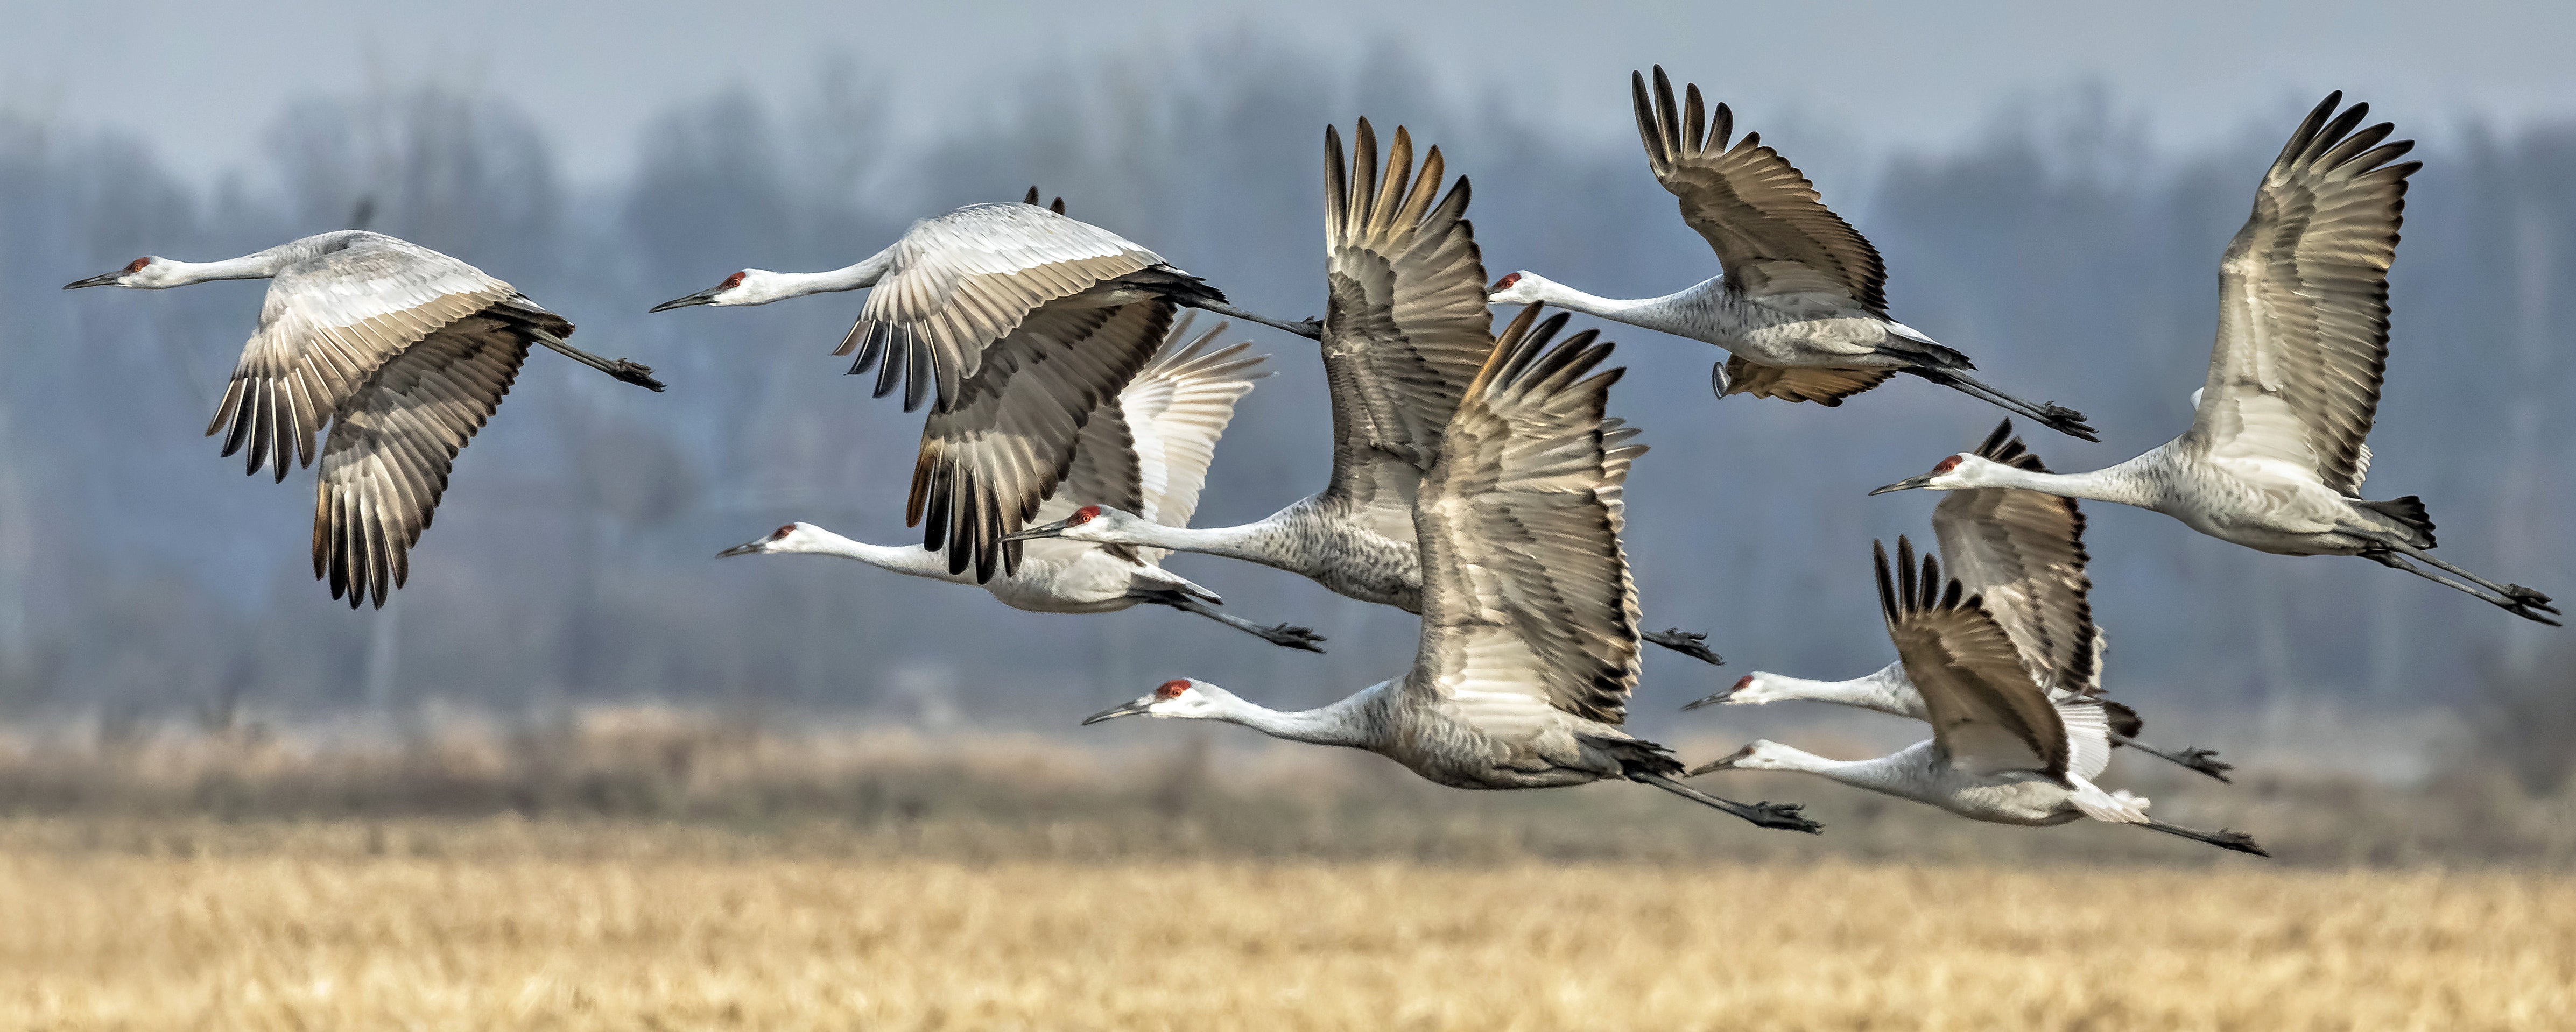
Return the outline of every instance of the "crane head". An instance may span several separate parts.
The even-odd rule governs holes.
[[[1219,712],[1232,696],[1216,686],[1192,679],[1174,679],[1163,683],[1149,693],[1127,703],[1094,714],[1081,721],[1087,725],[1127,716],[1144,715],[1160,718],[1203,719],[1219,716]]]
[[[748,554],[809,551],[827,532],[814,525],[798,522],[785,525],[762,537],[727,549],[719,553],[717,557],[729,557]]]
[[[745,269],[734,272],[726,277],[715,287],[661,303],[647,310],[654,313],[680,308],[703,305],[718,306],[735,306],[764,304],[790,295],[785,289],[784,276],[767,270]]]
[[[1986,475],[1992,470],[2005,468],[2000,464],[1971,453],[1959,453],[1946,457],[1925,474],[1882,486],[1868,493],[1874,495],[1908,489],[1954,490],[1998,485],[1996,481]]]
[[[1094,504],[1083,506],[1062,520],[1004,535],[1003,541],[1012,541],[1051,538],[1107,544],[1132,544],[1128,532],[1144,522],[1141,517],[1110,506]]]
[[[1690,770],[1686,777],[1722,770],[1764,770],[1797,769],[1788,758],[1796,751],[1778,743],[1767,740],[1756,740],[1726,757]]]
[[[118,271],[74,281],[65,285],[65,290],[104,286],[144,289],[155,289],[178,284],[160,281],[153,266],[160,264],[167,265],[166,261],[153,256],[137,257]]]
[[[1537,304],[1548,299],[1544,296],[1545,288],[1554,286],[1553,282],[1528,271],[1515,271],[1500,278],[1489,291],[1488,301],[1492,304]]]
[[[1758,671],[1743,676],[1727,688],[1687,704],[1682,708],[1686,711],[1718,704],[1761,704],[1774,701],[1778,696],[1770,690],[1769,675]]]

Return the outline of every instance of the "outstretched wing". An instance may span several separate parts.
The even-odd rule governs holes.
[[[1268,356],[1248,354],[1249,341],[1209,351],[1211,343],[1228,329],[1223,321],[1184,343],[1190,324],[1186,316],[1174,326],[1160,353],[1119,396],[1118,404],[1133,437],[1143,485],[1143,508],[1135,512],[1168,526],[1186,526],[1194,512],[1214,450],[1231,419],[1237,402],[1270,373],[1259,369]]]
[[[347,401],[325,444],[317,486],[313,554],[316,577],[328,579],[334,599],[346,594],[353,609],[368,595],[381,608],[390,590],[407,582],[408,552],[432,521],[455,457],[492,415],[511,385],[532,343],[527,331],[533,315],[504,305],[441,326],[385,361]]]
[[[1836,292],[1872,312],[1883,312],[1885,271],[1881,257],[1863,236],[1821,203],[1819,194],[1801,172],[1751,132],[1729,149],[1733,115],[1725,104],[1718,104],[1713,122],[1703,119],[1703,101],[1695,83],[1688,87],[1686,107],[1676,110],[1670,82],[1657,65],[1651,102],[1643,75],[1632,73],[1632,96],[1637,122],[1654,174],[1666,189],[1677,196],[1684,221],[1704,237],[1716,253],[1730,286],[1752,295]]]
[[[1983,774],[2028,770],[2063,779],[2073,758],[2066,727],[2044,690],[2029,676],[2009,635],[1956,580],[1942,581],[1937,560],[1925,555],[1918,581],[1910,542],[1900,536],[1896,581],[1892,582],[1885,548],[1874,542],[1875,567],[1884,617],[1907,675],[1923,697],[1939,753],[1956,769]]]
[[[1029,314],[1016,329],[987,350],[976,374],[963,382],[952,406],[934,411],[926,421],[907,509],[908,524],[925,526],[925,547],[947,551],[952,574],[973,568],[979,581],[988,581],[998,565],[1017,570],[1018,543],[1001,543],[1000,536],[1021,529],[1066,476],[1083,430],[1144,367],[1169,328],[1174,308],[1168,301],[1153,300],[1108,307],[1047,306]],[[1106,461],[1122,454],[1132,472],[1132,446],[1104,440],[1100,448]],[[1122,476],[1118,500],[1137,505],[1142,492]]]
[[[975,204],[940,217],[917,222],[879,257],[889,263],[864,302],[861,316],[834,354],[857,353],[851,373],[879,368],[876,393],[881,396],[903,385],[907,410],[920,406],[935,383],[940,410],[962,403],[963,383],[981,374],[992,349],[1044,305],[1083,293],[1111,280],[1136,274],[1194,285],[1196,281],[1169,268],[1158,255],[1111,232],[1031,204]]]
[[[2085,522],[2076,500],[2023,489],[1980,488],[1946,492],[1934,510],[1933,523],[1943,559],[1968,593],[1981,598],[1985,612],[2011,636],[2030,674],[2044,685],[2087,696],[2100,692],[2101,638],[2089,608],[2088,556],[2082,541]],[[2013,433],[2007,419],[1974,452],[1983,458],[2033,472],[2048,472],[2044,464]]]
[[[2258,189],[2252,214],[2231,242],[2222,261],[2219,326],[2211,364],[2190,435],[2215,457],[2287,463],[2309,470],[2328,488],[2356,497],[2367,462],[2363,441],[2373,424],[2385,363],[2389,313],[2386,277],[2397,247],[2407,180],[2421,162],[2392,163],[2412,149],[2412,140],[2382,144],[2394,127],[2383,122],[2354,131],[2368,111],[2363,103],[2336,114],[2340,91],[2318,104],[2288,141]]]
[[[258,330],[248,341],[206,433],[225,432],[223,456],[249,446],[245,472],[255,474],[266,463],[281,482],[288,473],[290,456],[308,466],[314,457],[314,437],[380,365],[441,328],[518,295],[511,286],[447,255],[381,234],[348,231],[310,240],[325,249],[280,271],[269,284]],[[546,312],[556,336],[570,335],[572,326]],[[522,306],[543,313],[530,301]]]
[[[1328,309],[1320,342],[1333,406],[1335,453],[1329,495],[1359,503],[1385,534],[1400,539],[1412,520],[1411,507],[1421,470],[1437,457],[1442,435],[1465,390],[1493,350],[1482,263],[1470,225],[1463,217],[1471,192],[1464,177],[1434,204],[1444,165],[1437,146],[1430,149],[1416,175],[1409,133],[1399,127],[1387,157],[1383,184],[1377,178],[1377,139],[1367,120],[1360,120],[1347,176],[1337,128],[1326,130],[1327,181]]]
[[[1452,419],[1441,456],[1424,481],[1415,516],[1424,572],[1421,645],[1405,689],[1509,723],[1511,714],[1539,714],[1533,700],[1574,717],[1619,724],[1638,673],[1638,629],[1633,587],[1619,539],[1626,468],[1642,447],[1628,443],[1634,432],[1605,424],[1606,397],[1620,370],[1587,376],[1612,350],[1586,330],[1550,350],[1546,344],[1567,319],[1562,313],[1532,329],[1538,306],[1529,306],[1508,329]]]
[[[1872,389],[1895,374],[1888,370],[1848,370],[1813,368],[1781,368],[1754,363],[1739,356],[1729,356],[1723,366],[1726,384],[1720,396],[1748,393],[1760,398],[1773,398],[1796,402],[1813,401],[1827,407],[1839,407],[1843,398]]]

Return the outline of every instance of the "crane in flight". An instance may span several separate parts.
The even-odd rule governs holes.
[[[1085,423],[1061,494],[1040,507],[1040,518],[1071,508],[1065,497],[1119,498],[1161,520],[1185,525],[1196,505],[1210,457],[1238,402],[1266,373],[1256,371],[1266,356],[1247,355],[1248,341],[1210,352],[1209,345],[1227,329],[1223,322],[1191,340],[1188,316],[1182,317],[1148,367]],[[1016,570],[981,585],[1004,605],[1031,612],[1106,613],[1151,603],[1201,615],[1286,647],[1321,652],[1322,637],[1303,627],[1258,625],[1209,607],[1222,601],[1215,593],[1159,566],[1162,552],[1062,541],[1035,541]],[[955,583],[975,583],[970,575],[949,571],[947,558],[919,546],[883,546],[856,541],[801,521],[719,553],[719,557],[753,554],[815,554],[841,556],[904,574]]]
[[[2109,720],[2111,741],[2225,781],[2231,767],[2209,750],[2166,751],[2137,741],[2145,723],[2131,708],[2102,696],[2101,676],[2106,637],[2093,620],[2083,517],[2074,499],[2015,489],[1990,488],[1951,492],[1935,506],[1933,525],[1943,561],[2011,638],[2033,678],[2052,692],[2098,701]],[[1931,718],[1901,659],[1865,677],[1843,681],[1818,681],[1755,671],[1726,689],[1684,706],[1686,711],[1714,704],[1759,704],[1788,700],[1833,702],[1920,720]],[[2008,418],[1973,451],[1982,458],[2029,471],[2046,472],[2045,465],[2013,434]]]
[[[408,582],[408,553],[431,522],[458,453],[495,412],[533,346],[542,345],[627,383],[662,391],[648,366],[591,355],[564,342],[574,326],[504,282],[452,257],[398,238],[361,230],[344,230],[311,236],[237,258],[199,264],[146,255],[118,270],[68,283],[64,290],[103,286],[155,290],[217,280],[268,279],[259,327],[247,343],[205,434],[224,433],[223,456],[247,449],[246,472],[254,475],[267,464],[281,483],[293,463],[312,465],[316,432],[329,423],[317,486],[312,552],[316,577],[356,609],[366,597],[381,609],[390,591]]]
[[[1909,680],[1919,690],[1935,737],[1888,756],[1864,761],[1835,761],[1766,739],[1754,742],[1733,754],[1690,771],[1691,777],[1720,770],[1782,770],[1815,774],[1844,784],[1936,806],[1972,820],[2029,826],[2052,826],[2086,818],[2147,828],[2231,850],[2269,856],[2251,837],[2222,829],[2216,834],[2164,823],[2146,816],[2150,801],[2123,791],[2106,791],[2092,782],[2108,764],[2111,746],[2108,714],[2098,700],[2048,691],[2030,675],[2017,642],[1977,596],[1967,595],[1960,580],[1942,581],[1938,560],[1926,554],[1918,576],[1910,543],[1900,536],[1895,582],[1882,544],[1872,543],[1882,613]]]
[[[1058,538],[1101,544],[1201,552],[1255,562],[1304,576],[1346,597],[1422,613],[1423,578],[1412,508],[1424,472],[1437,457],[1460,396],[1495,348],[1480,256],[1466,212],[1472,190],[1464,176],[1440,194],[1445,165],[1437,146],[1428,149],[1417,171],[1409,132],[1397,128],[1379,179],[1378,138],[1366,118],[1359,120],[1347,164],[1337,127],[1325,131],[1327,300],[1320,350],[1333,413],[1333,464],[1326,487],[1254,523],[1209,529],[1170,525],[1093,498],[1061,519],[1009,535],[1010,541]],[[1700,635],[1669,629],[1646,638],[1709,663],[1721,661]]]
[[[931,403],[906,506],[907,525],[924,526],[924,548],[945,554],[951,574],[973,570],[978,584],[1017,567],[1022,547],[1002,538],[1022,528],[1064,480],[1085,422],[1141,372],[1167,334],[1176,309],[1191,306],[1313,337],[1311,325],[1271,320],[1232,308],[1221,292],[1132,241],[1034,203],[1034,189],[1028,203],[977,204],[915,223],[893,244],[854,265],[826,272],[790,273],[743,268],[714,287],[655,305],[653,313],[694,306],[750,306],[819,293],[870,289],[857,321],[833,354],[854,356],[852,375],[876,370],[875,395],[901,391],[907,412]]]
[[[1732,113],[1722,102],[1708,119],[1698,86],[1688,86],[1686,105],[1677,109],[1668,76],[1656,65],[1651,101],[1644,76],[1632,72],[1633,113],[1655,178],[1678,198],[1682,219],[1712,246],[1722,274],[1669,296],[1618,300],[1589,294],[1524,270],[1501,277],[1490,294],[1494,304],[1544,303],[1716,345],[1731,354],[1711,372],[1719,396],[1739,393],[1833,406],[1902,372],[1947,386],[2085,440],[2099,440],[2080,412],[2052,404],[2034,405],[1978,380],[1968,357],[1891,318],[1886,310],[1884,262],[1869,241],[1824,205],[1810,180],[1753,132],[1730,144]]]
[[[1128,703],[1094,714],[1085,724],[1129,716],[1230,721],[1283,739],[1372,750],[1439,784],[1468,789],[1544,789],[1620,778],[1649,784],[1765,827],[1816,832],[1793,804],[1741,804],[1697,791],[1675,780],[1683,768],[1664,747],[1633,737],[1620,725],[1640,668],[1636,599],[1620,541],[1625,475],[1642,448],[1633,429],[1605,417],[1607,394],[1619,371],[1592,374],[1612,349],[1586,330],[1549,349],[1566,316],[1533,326],[1534,306],[1513,322],[1461,395],[1436,457],[1419,484],[1413,511],[1424,571],[1420,644],[1412,670],[1317,710],[1282,712],[1259,706],[1205,681],[1177,678]]]
[[[2359,103],[2337,113],[2342,93],[2328,95],[2295,130],[2257,188],[2253,211],[2221,257],[2219,326],[2205,385],[2193,395],[2194,421],[2179,437],[2109,468],[2073,474],[2038,473],[1965,452],[1944,458],[1929,472],[1873,490],[2013,488],[2128,505],[2167,514],[2205,535],[2283,556],[2356,555],[2435,581],[2533,621],[2559,627],[2560,612],[2542,592],[2481,577],[2433,555],[2435,527],[2417,496],[2370,502],[2359,495],[2372,455],[2364,440],[2374,423],[2388,351],[2387,273],[2395,256],[2408,178],[2422,163],[2396,161],[2412,148],[2411,140],[2383,143],[2395,128],[2384,122],[2356,130],[2369,108]],[[2417,566],[2417,561],[2458,577],[2457,581]]]

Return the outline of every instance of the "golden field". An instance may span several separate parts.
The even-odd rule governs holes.
[[[2214,865],[1906,865],[1866,861],[1670,863],[1126,859],[1092,862],[815,854],[766,838],[668,823],[500,819],[211,824],[16,819],[0,823],[0,1027],[37,1029],[682,1028],[1405,1029],[2560,1029],[2576,1027],[2576,878],[2562,873],[2318,870],[2234,860]]]

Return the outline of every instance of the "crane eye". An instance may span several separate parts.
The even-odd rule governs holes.
[[[1158,687],[1155,694],[1158,698],[1166,700],[1175,699],[1190,687],[1190,682],[1184,679],[1175,679],[1164,683]]]
[[[1934,475],[1946,474],[1954,470],[1961,465],[1962,460],[1957,454],[1943,459],[1932,471]]]
[[[1084,507],[1076,511],[1071,522],[1075,524],[1086,523],[1098,517],[1102,511],[1098,505]]]
[[[150,264],[150,257],[141,257],[132,261],[124,270],[124,274],[130,275],[140,272]]]
[[[719,286],[718,290],[730,290],[740,286],[748,274],[744,271],[737,271],[726,278]]]
[[[1521,277],[1517,271],[1504,276],[1495,284],[1493,291],[1497,292],[1508,289],[1516,283]]]
[[[775,531],[772,536],[772,540],[782,540],[792,534],[795,529],[795,525],[791,524],[782,526]]]

